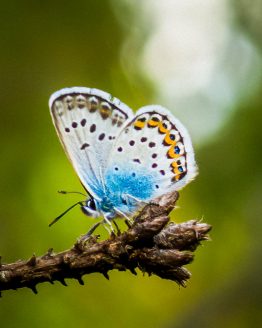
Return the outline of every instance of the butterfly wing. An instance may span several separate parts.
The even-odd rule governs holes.
[[[134,116],[132,110],[127,106],[109,94],[100,90],[81,87],[74,87],[60,90],[54,93],[50,98],[49,103],[52,119],[61,142],[71,162],[81,181],[84,186],[92,196],[99,198],[103,189],[103,176],[107,161],[113,145],[121,129],[125,122]]]
[[[170,191],[179,190],[195,177],[197,173],[197,169],[194,157],[194,153],[190,137],[186,129],[179,120],[174,117],[167,109],[157,105],[142,107],[136,115],[123,129],[117,138],[109,160],[106,175],[106,180],[111,189],[115,189],[125,197],[140,200],[149,200],[166,193]]]

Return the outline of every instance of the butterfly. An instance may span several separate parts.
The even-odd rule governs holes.
[[[196,176],[197,171],[191,139],[186,129],[182,124],[170,111],[159,105],[153,105],[142,107],[134,114],[132,110],[118,99],[103,91],[97,89],[82,87],[63,88],[50,96],[49,105],[53,122],[60,140],[66,153],[89,196],[85,202],[81,203],[83,212],[89,216],[95,217],[102,216],[104,222],[111,224],[111,220],[117,217],[130,218],[143,205],[168,192],[181,189]]]

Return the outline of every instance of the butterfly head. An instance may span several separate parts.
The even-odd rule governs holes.
[[[95,218],[100,216],[100,212],[98,210],[98,206],[97,201],[93,198],[91,198],[86,201],[85,205],[81,206],[81,208],[84,214],[87,214],[85,215],[93,217]]]
[[[96,218],[102,215],[109,219],[115,218],[116,214],[110,201],[107,197],[104,197],[101,202],[95,199],[96,198],[91,198],[86,201],[85,205],[81,206],[82,212],[88,216],[90,216]]]

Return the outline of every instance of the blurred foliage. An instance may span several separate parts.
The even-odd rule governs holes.
[[[243,29],[254,41],[255,46],[262,47],[262,33],[261,35],[262,23],[261,14],[262,8],[262,4],[261,0],[254,0],[251,2],[247,0],[233,0],[232,2],[237,13],[237,20],[239,24],[239,28],[243,28]]]
[[[130,58],[136,82],[128,78],[125,68],[121,63],[121,48],[130,31],[128,21],[134,23],[129,6],[121,5],[122,19],[127,21],[124,27],[120,22],[113,7],[117,2],[101,1],[53,2],[49,0],[41,3],[32,1],[11,1],[1,4],[0,37],[1,42],[0,63],[1,111],[0,131],[1,137],[1,207],[0,252],[5,262],[29,257],[35,251],[39,256],[51,246],[57,251],[68,248],[80,234],[85,232],[94,222],[75,209],[50,230],[47,225],[54,217],[78,199],[77,195],[63,196],[56,194],[57,190],[81,190],[80,184],[64,154],[53,128],[47,106],[48,97],[53,91],[66,86],[80,85],[100,88],[113,94],[135,109],[150,102],[153,97],[152,83],[141,77],[135,58]],[[262,89],[258,88],[257,95],[239,104],[234,116],[224,124],[224,128],[203,147],[196,150],[200,173],[196,180],[181,192],[180,207],[172,214],[175,220],[180,221],[198,217],[213,225],[212,241],[197,253],[195,262],[190,266],[193,276],[187,289],[179,289],[174,283],[154,277],[133,276],[129,273],[113,272],[108,283],[102,275],[91,275],[84,278],[86,285],[82,286],[71,280],[67,288],[57,284],[39,286],[39,293],[36,297],[30,290],[12,291],[3,294],[0,307],[0,315],[2,327],[85,327],[89,326],[102,327],[259,327],[262,323],[260,312],[262,296],[260,256],[262,252],[260,233],[262,228],[261,213],[261,163]],[[244,0],[240,6],[235,2],[239,16],[238,26],[244,30],[248,26],[252,25],[248,33],[259,35],[253,24],[248,24],[253,18],[245,13]],[[137,53],[136,48],[130,55]],[[145,40],[140,41],[141,48]]]

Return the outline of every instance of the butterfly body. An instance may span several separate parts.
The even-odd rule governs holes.
[[[131,170],[122,171],[120,175],[114,167],[113,170],[109,170],[105,178],[105,190],[102,189],[102,185],[98,200],[94,198],[96,211],[97,211],[96,215],[98,216],[99,214],[111,219],[117,216],[121,213],[132,215],[132,214],[137,208],[138,204],[138,200],[141,202],[145,201],[151,198],[152,194],[154,181],[154,177],[149,175],[145,172],[135,172]]]
[[[118,216],[130,217],[143,204],[149,202],[154,198],[173,190],[179,190],[195,177],[197,171],[192,144],[188,132],[180,122],[166,109],[157,105],[146,106],[142,108],[134,115],[131,109],[116,98],[100,90],[80,87],[61,89],[51,96],[49,103],[54,124],[61,142],[81,181],[90,196],[82,208],[87,215],[94,216],[102,215],[108,220]]]

